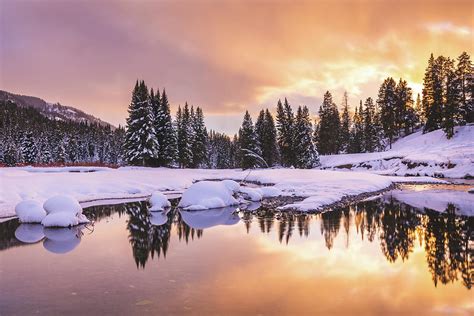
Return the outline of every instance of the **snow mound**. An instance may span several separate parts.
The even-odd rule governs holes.
[[[82,208],[79,203],[76,199],[70,196],[64,195],[58,195],[48,199],[43,205],[43,207],[48,214],[63,212],[73,213],[71,214],[76,215],[82,214]]]
[[[192,184],[183,194],[181,200],[178,206],[186,210],[192,210],[192,211],[226,207],[238,204],[238,201],[233,197],[232,192],[228,187],[229,184],[224,184],[221,180],[220,182],[212,181],[203,181]]]
[[[224,208],[214,209],[201,211],[197,212],[187,211],[180,211],[181,216],[183,221],[190,227],[196,229],[204,229],[220,225],[234,225],[240,221],[239,215],[235,213],[236,207],[226,207]]]
[[[260,189],[262,193],[265,198],[281,196],[282,195],[282,191],[279,189],[275,187],[269,186],[264,186],[266,187],[261,187]]]
[[[240,188],[240,184],[238,182],[231,180],[225,180],[221,181],[228,189],[234,193],[235,193],[239,192]]]
[[[79,224],[79,220],[77,216],[73,213],[67,212],[60,212],[58,213],[51,213],[46,216],[41,222],[43,226],[48,227],[68,227],[75,226]]]
[[[171,205],[166,196],[162,193],[158,191],[152,194],[149,201],[151,205],[151,207],[149,210],[153,212],[158,211],[162,211],[166,208],[170,207]]]
[[[15,237],[20,241],[26,243],[34,243],[38,242],[44,238],[45,237],[42,226],[38,224],[21,224],[15,231]]]
[[[257,202],[262,200],[263,196],[263,193],[261,189],[259,188],[242,187],[240,190],[240,192],[244,198],[253,202]]]
[[[168,218],[166,212],[162,211],[160,212],[154,212],[150,213],[149,219],[150,223],[154,226],[160,226],[165,224],[168,222]]]
[[[18,203],[15,208],[15,212],[19,219],[20,223],[40,223],[45,217],[47,215],[41,204],[39,202],[32,200],[25,200]]]
[[[468,193],[474,194],[474,188],[470,188],[468,191]]]
[[[43,242],[43,247],[47,250],[53,253],[60,254],[64,254],[69,252],[75,249],[79,245],[80,241],[81,231],[81,227],[74,227],[72,228],[48,228],[44,229],[44,233],[46,238]],[[62,214],[61,212],[57,214]]]

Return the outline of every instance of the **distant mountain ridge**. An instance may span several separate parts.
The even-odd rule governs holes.
[[[10,100],[14,102],[19,106],[24,107],[31,107],[36,109],[44,116],[50,119],[56,120],[80,122],[94,123],[103,126],[109,125],[113,127],[113,125],[73,107],[62,105],[59,103],[50,103],[38,97],[15,94],[6,91],[0,90],[0,101],[5,101]]]

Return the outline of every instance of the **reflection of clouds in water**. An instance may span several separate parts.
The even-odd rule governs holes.
[[[21,224],[15,231],[15,237],[20,241],[26,243],[35,243],[41,241],[45,236],[43,230],[43,226],[40,224]]]
[[[236,209],[235,207],[227,207],[225,208],[212,209],[201,211],[180,211],[181,216],[183,221],[190,227],[196,229],[204,229],[220,225],[233,225],[237,224],[241,220],[237,213],[235,213]]]
[[[64,254],[69,252],[75,249],[79,244],[81,240],[83,226],[77,226],[70,228],[44,228],[45,240],[43,241],[43,245],[45,249],[53,253],[60,254]]]

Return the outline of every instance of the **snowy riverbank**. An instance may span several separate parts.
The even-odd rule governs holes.
[[[367,172],[379,174],[403,176],[430,176],[452,178],[474,177],[474,125],[468,126],[459,126],[455,128],[456,133],[452,139],[448,140],[442,130],[438,130],[425,134],[420,131],[403,138],[394,143],[391,150],[373,153],[345,154],[321,156],[322,169],[345,170]]]
[[[52,196],[59,194],[71,195],[87,206],[94,205],[94,199],[98,205],[105,199],[109,200],[118,199],[143,199],[155,191],[167,191],[179,192],[190,186],[193,182],[203,180],[231,179],[239,181],[243,179],[265,185],[273,185],[280,190],[284,196],[298,196],[306,199],[291,206],[304,211],[320,208],[338,201],[344,197],[382,190],[388,187],[395,182],[444,182],[442,180],[425,177],[407,178],[389,177],[366,173],[317,170],[285,169],[273,169],[245,171],[237,170],[172,169],[162,168],[137,168],[127,167],[116,169],[102,169],[98,172],[70,172],[67,168],[62,173],[60,168],[53,168],[54,172],[45,168],[0,168],[0,175],[1,192],[0,201],[0,217],[13,216],[15,205],[19,202],[26,199],[34,199],[41,203]]]

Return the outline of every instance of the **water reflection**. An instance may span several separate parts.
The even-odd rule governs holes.
[[[318,232],[310,232],[311,223],[320,222],[320,233],[324,239],[326,247],[330,252],[335,246],[335,241],[339,234],[343,234],[346,249],[350,247],[351,240],[357,238],[372,243],[378,243],[382,253],[388,262],[408,261],[417,244],[422,246],[426,256],[426,263],[435,286],[459,281],[468,289],[472,288],[473,270],[474,217],[456,215],[456,207],[449,203],[445,212],[441,213],[426,209],[422,212],[391,197],[358,203],[349,207],[340,208],[320,214],[289,213],[261,207],[251,210],[237,210],[230,208],[200,212],[188,212],[173,210],[166,212],[149,213],[146,201],[112,206],[87,208],[85,213],[96,222],[109,219],[114,216],[126,216],[126,227],[134,261],[138,269],[145,269],[148,260],[164,259],[169,251],[171,235],[177,235],[178,241],[187,243],[203,237],[203,230],[220,225],[235,225],[242,221],[248,235],[254,227],[269,238],[274,233],[281,244],[290,244],[294,237],[306,238]],[[55,253],[64,253],[72,251],[79,245],[85,227],[61,229],[40,229],[41,225],[19,225],[18,220],[0,224],[0,249],[5,249],[23,244],[43,241],[44,248]]]

